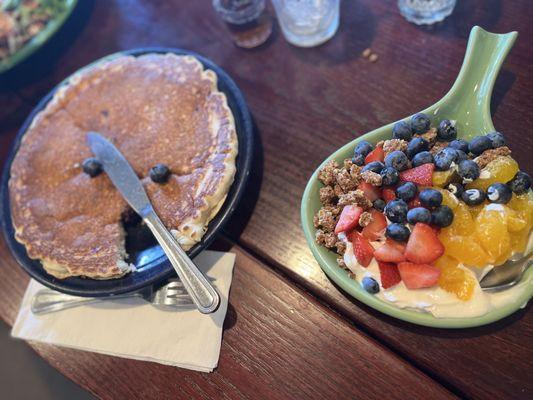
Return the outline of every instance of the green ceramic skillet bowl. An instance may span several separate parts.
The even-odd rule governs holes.
[[[53,17],[48,23],[46,27],[17,51],[13,54],[0,62],[0,75],[11,69],[26,59],[35,52],[55,34],[66,21],[76,6],[78,0],[65,0],[65,10],[61,13]]]
[[[318,170],[331,159],[341,162],[352,155],[354,146],[363,139],[373,143],[391,138],[393,123],[367,133],[345,145],[326,159],[312,175],[304,192],[301,205],[301,220],[304,233],[309,246],[314,256],[326,274],[347,293],[369,306],[393,317],[419,325],[442,328],[463,328],[479,326],[491,323],[507,316],[524,307],[533,295],[533,267],[527,271],[520,284],[527,286],[513,302],[479,317],[469,318],[437,318],[428,313],[400,309],[368,293],[342,269],[336,264],[336,254],[316,244],[314,240],[315,229],[313,225],[313,216],[320,207],[318,191],[321,186],[317,179]],[[422,111],[431,117],[433,127],[444,118],[457,120],[458,135],[466,139],[495,130],[490,115],[490,100],[493,87],[502,63],[516,40],[517,32],[502,34],[490,33],[477,26],[471,31],[464,61],[456,81],[450,91],[438,102]]]

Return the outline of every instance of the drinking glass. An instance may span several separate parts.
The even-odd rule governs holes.
[[[398,0],[398,6],[402,15],[409,21],[418,25],[427,24],[427,25],[442,21],[451,14],[456,4],[456,0]]]
[[[270,37],[272,30],[272,19],[265,9],[265,0],[212,0],[213,6],[225,23],[234,42],[237,46],[248,49],[256,47],[264,43]]]
[[[331,38],[337,31],[339,24],[339,0],[272,0],[277,14],[280,26],[286,40],[291,44],[302,47],[312,47],[323,43]]]

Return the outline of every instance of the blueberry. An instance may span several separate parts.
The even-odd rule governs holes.
[[[397,187],[395,192],[397,198],[402,200],[406,202],[408,202],[413,199],[414,199],[417,193],[417,185],[412,182],[407,182]]]
[[[391,167],[385,167],[385,168],[381,170],[380,174],[382,178],[382,185],[387,186],[394,185],[398,183],[399,181],[399,173],[395,168]]]
[[[481,204],[485,199],[485,194],[482,190],[473,188],[475,189],[469,189],[464,191],[461,196],[462,200],[468,205],[472,205],[470,206]]]
[[[460,150],[466,153],[470,152],[469,151],[469,145],[467,141],[461,139],[457,139],[450,142],[448,147],[454,148],[458,150]]]
[[[404,225],[399,223],[392,223],[387,226],[385,232],[385,236],[396,241],[401,242],[406,242],[409,238],[410,234],[410,230]]]
[[[170,176],[170,169],[164,164],[157,164],[150,170],[149,174],[152,181],[156,183],[163,183],[167,181]]]
[[[95,177],[100,174],[103,170],[103,166],[101,162],[97,159],[92,157],[85,159],[82,164],[83,171],[91,177]]]
[[[396,123],[395,123],[392,130],[392,135],[394,139],[400,139],[408,141],[411,140],[412,136],[411,126],[406,122],[404,121],[400,121]]]
[[[409,223],[413,225],[420,222],[423,223],[429,224],[431,221],[431,213],[428,209],[421,207],[415,207],[417,208],[410,209],[407,214],[407,220]]]
[[[401,223],[405,223],[408,209],[408,206],[406,202],[400,199],[396,199],[390,201],[385,208],[385,214],[388,219],[393,222]]]
[[[530,189],[531,185],[531,177],[526,173],[522,171],[518,171],[511,181],[507,182],[508,185],[515,194],[521,194],[526,193]]]
[[[494,183],[487,188],[486,194],[487,198],[490,202],[500,204],[504,204],[508,203],[511,199],[512,195],[512,190],[506,185],[502,183]]]
[[[378,283],[374,278],[368,277],[364,277],[362,281],[362,285],[365,290],[366,291],[371,294],[375,294],[379,292],[380,288]]]
[[[463,151],[462,150],[454,149],[456,154],[456,158],[455,162],[458,163],[464,160],[466,160],[468,159],[468,155]]]
[[[403,151],[395,150],[388,154],[385,158],[385,165],[388,167],[393,167],[398,171],[402,171],[409,168],[409,161],[407,157]]]
[[[415,167],[419,166],[424,164],[433,163],[434,161],[433,155],[428,151],[422,151],[414,156],[412,160],[412,166]]]
[[[492,146],[492,148],[496,148],[504,146],[506,144],[504,136],[500,132],[494,131],[495,132],[488,133],[487,136],[491,142]]]
[[[480,176],[480,171],[479,167],[477,163],[471,160],[464,160],[459,163],[458,168],[458,173],[463,179],[472,180],[476,179]]]
[[[431,223],[436,226],[443,228],[449,226],[453,221],[454,215],[452,210],[446,205],[442,205],[431,212]]]
[[[361,154],[355,154],[352,158],[352,162],[356,165],[360,166],[364,165],[365,156]]]
[[[438,207],[442,203],[443,197],[441,192],[435,189],[429,188],[421,191],[419,195],[419,199],[421,204],[426,207],[431,207],[429,208]]]
[[[430,124],[431,122],[429,117],[425,114],[421,113],[416,113],[411,119],[411,129],[413,133],[418,134],[422,134],[426,132],[430,129]]]
[[[454,140],[457,136],[457,130],[455,126],[455,121],[451,121],[447,119],[445,119],[440,122],[437,132],[437,138],[440,140],[445,141],[449,141]]]
[[[465,189],[464,188],[460,183],[455,183],[451,182],[446,188],[447,190],[454,195],[459,199],[460,199]]]
[[[377,173],[380,173],[383,168],[384,168],[384,164],[382,162],[378,161],[373,161],[366,165],[361,169],[361,172],[370,171]]]
[[[373,149],[373,145],[367,141],[362,141],[357,144],[357,145],[354,150],[354,154],[360,154],[364,156],[368,155]]]
[[[479,155],[484,152],[484,151],[489,149],[492,148],[492,143],[490,139],[486,136],[477,136],[473,138],[469,144],[469,151],[475,155]]]
[[[421,152],[429,150],[429,143],[426,139],[419,137],[415,137],[409,142],[406,153],[407,153],[407,156],[411,159],[417,154]]]
[[[373,203],[373,207],[378,211],[383,212],[386,205],[385,201],[382,199],[376,199]]]
[[[456,161],[458,155],[456,150],[452,148],[444,148],[437,153],[434,157],[435,168],[438,170],[444,171],[449,169],[452,163],[452,162]]]

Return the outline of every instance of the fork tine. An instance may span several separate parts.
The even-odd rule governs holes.
[[[180,306],[194,306],[194,304],[191,298],[181,298],[177,299],[165,298],[160,302],[155,304],[171,306],[177,307]]]

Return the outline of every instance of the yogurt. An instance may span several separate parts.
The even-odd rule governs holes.
[[[512,302],[531,286],[533,282],[523,282],[507,290],[496,293],[487,293],[481,289],[479,282],[494,266],[488,265],[483,269],[465,266],[460,263],[459,267],[468,272],[477,281],[472,297],[467,301],[460,300],[455,294],[446,291],[438,286],[413,290],[408,290],[403,281],[392,287],[385,289],[380,285],[380,290],[375,296],[399,308],[431,313],[436,318],[468,318],[482,316],[492,310],[506,305]],[[377,282],[381,282],[380,272],[377,261],[373,259],[367,268],[361,266],[357,261],[354,254],[352,245],[345,236],[339,236],[346,244],[346,250],[344,256],[344,261],[348,269],[353,272],[358,283],[362,285],[363,277],[373,277]],[[532,248],[532,235],[530,235],[528,250]],[[372,242],[374,248],[382,244],[378,242]]]

